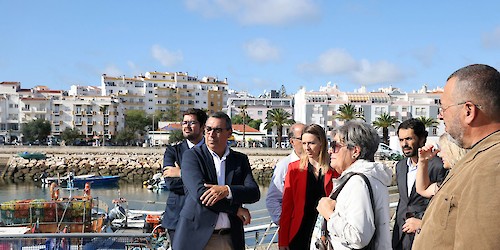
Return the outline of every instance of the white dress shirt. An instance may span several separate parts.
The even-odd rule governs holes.
[[[408,197],[411,195],[412,189],[416,181],[417,168],[418,164],[413,164],[411,158],[408,158],[407,161],[408,172],[407,173],[407,179]]]
[[[214,151],[213,151],[208,148],[208,149],[212,156],[216,171],[217,175],[217,179],[218,185],[225,185],[225,182],[226,158],[229,153],[230,152],[228,147],[226,147],[226,149],[221,159]],[[216,231],[218,229],[230,228],[231,227],[229,219],[227,213],[219,212],[218,219],[215,227]],[[231,193],[229,189],[229,194],[227,198],[230,199],[231,197]]]

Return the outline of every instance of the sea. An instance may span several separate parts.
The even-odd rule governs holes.
[[[163,211],[165,208],[165,204],[169,191],[165,190],[150,190],[143,186],[141,182],[132,182],[120,181],[118,186],[106,187],[94,187],[91,191],[91,196],[105,203],[112,209],[113,199],[124,198],[127,200],[129,209],[157,211]],[[0,179],[0,203],[13,200],[40,199],[50,200],[50,196],[49,187],[37,182],[27,181],[29,182],[5,180]],[[244,206],[251,211],[259,211],[260,215],[262,210],[265,210],[265,198],[267,194],[269,183],[260,183],[259,186],[261,193],[261,199],[257,202],[253,204],[247,204]],[[60,197],[80,196],[84,194],[82,189],[67,189],[61,186],[60,191]],[[264,213],[266,217],[268,215]]]

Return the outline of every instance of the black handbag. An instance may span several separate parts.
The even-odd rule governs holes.
[[[335,200],[347,182],[352,176],[357,175],[363,178],[363,179],[367,185],[369,191],[371,203],[373,211],[374,217],[374,222],[376,223],[375,216],[376,210],[375,212],[375,207],[372,186],[371,188],[370,182],[364,174],[355,172],[350,172],[347,176],[345,181],[339,185],[339,186],[330,196],[331,199]],[[330,240],[328,239],[328,235],[327,222],[325,218],[322,225],[321,233],[321,237],[315,241],[315,245],[317,249],[322,250],[329,250],[333,249]],[[370,250],[375,249],[375,241],[377,230],[377,228],[375,224],[375,230],[373,235],[368,245],[362,248],[364,250]]]

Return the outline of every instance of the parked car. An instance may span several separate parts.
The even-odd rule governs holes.
[[[399,160],[403,158],[400,152],[396,151],[391,148],[386,144],[382,143],[380,143],[377,151],[376,154],[380,159]]]

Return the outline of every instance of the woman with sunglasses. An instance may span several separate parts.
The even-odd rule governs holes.
[[[356,121],[350,121],[334,130],[330,149],[331,157],[330,166],[340,174],[339,178],[333,181],[336,188],[345,183],[335,200],[328,197],[322,198],[318,204],[317,208],[319,212],[327,221],[327,237],[334,249],[360,249],[370,245],[374,249],[391,249],[391,241],[389,221],[389,195],[387,186],[392,182],[392,171],[384,165],[373,160],[380,141],[377,131],[368,124]],[[359,175],[355,175],[351,173],[361,173],[368,178],[368,183]],[[370,192],[370,188],[373,195],[373,208]]]
[[[303,152],[300,160],[290,163],[288,169],[285,180],[283,197],[282,210],[280,221],[279,238],[278,242],[280,249],[308,249],[310,244],[311,236],[318,213],[315,208],[320,198],[331,192],[332,188],[332,178],[337,177],[329,167],[329,161],[326,135],[323,128],[315,123],[304,128],[301,138],[303,147]]]

